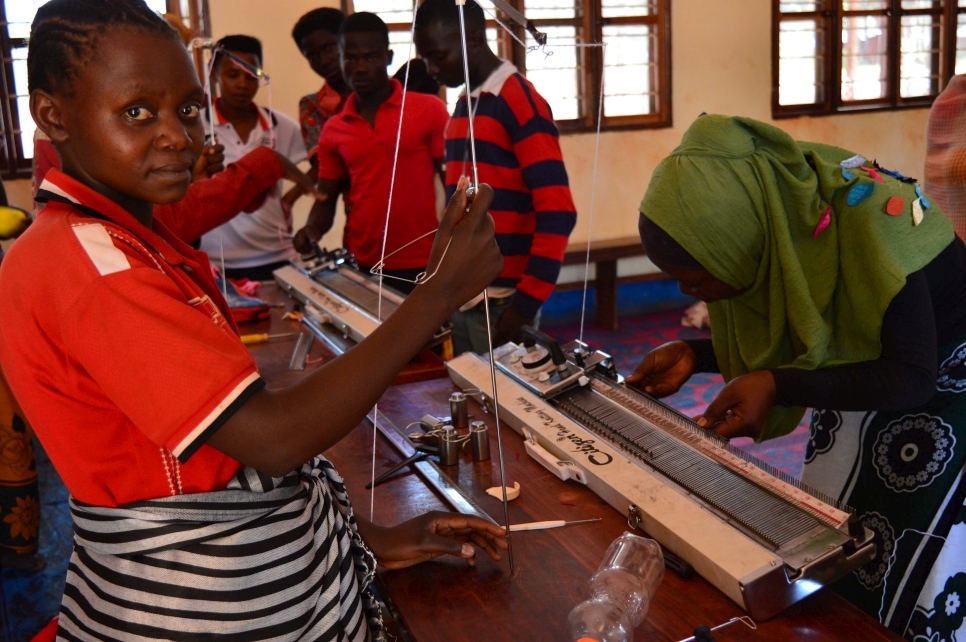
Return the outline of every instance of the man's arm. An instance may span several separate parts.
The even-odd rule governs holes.
[[[342,193],[342,182],[320,178],[317,184],[318,191],[326,199],[314,203],[305,226],[296,233],[293,239],[293,247],[301,254],[308,254],[318,242],[332,227],[334,221],[338,196]]]
[[[208,231],[228,221],[241,212],[256,209],[261,203],[267,191],[285,176],[286,168],[278,154],[266,147],[259,147],[210,178],[193,182],[189,187],[184,199],[176,204],[155,206],[153,214],[184,242],[195,241]]]

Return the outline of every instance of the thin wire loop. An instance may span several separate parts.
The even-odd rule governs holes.
[[[400,247],[389,254],[384,256],[379,262],[370,269],[370,274],[378,276],[381,278],[387,278],[419,285],[428,282],[431,278],[435,276],[441,266],[452,241],[452,237],[448,240],[438,263],[432,273],[427,275],[425,271],[420,273],[415,280],[412,280],[388,274],[385,274],[385,260],[389,258],[411,245],[429,236],[437,233],[438,229],[426,233]]]

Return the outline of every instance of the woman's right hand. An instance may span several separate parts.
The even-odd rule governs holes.
[[[647,354],[633,374],[626,378],[627,385],[635,387],[656,398],[660,398],[676,393],[694,373],[697,363],[697,358],[691,346],[683,341],[673,341],[658,347]]]
[[[498,277],[503,267],[503,259],[494,236],[495,226],[488,211],[495,194],[487,184],[480,184],[471,202],[467,195],[468,181],[462,177],[445,212],[436,234],[426,272],[431,277],[422,287],[431,288],[435,296],[443,297],[453,311],[479,294]]]
[[[224,150],[224,146],[217,143],[211,144],[206,144],[199,159],[193,171],[192,182],[210,178],[216,174],[224,170],[224,163],[225,157]]]

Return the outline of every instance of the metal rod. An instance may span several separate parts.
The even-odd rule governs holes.
[[[200,47],[209,49],[209,61],[206,67],[205,91],[206,95],[208,110],[209,130],[208,134],[209,144],[213,146],[216,144],[215,123],[215,117],[213,107],[212,76],[214,69],[214,62],[215,52],[211,47],[209,40],[207,45],[204,40]],[[223,236],[223,226],[218,226],[220,253],[220,261],[222,284],[222,294],[227,301],[227,284],[228,278],[226,273],[225,262]]]
[[[499,404],[496,377],[496,373],[488,293],[484,289],[484,300],[485,318],[487,329],[488,351],[489,355],[493,405],[500,475],[500,481],[503,492],[504,523],[506,531],[506,539],[508,546],[508,556],[511,575],[514,569],[508,508],[508,501],[506,493],[506,482],[499,415]]]
[[[496,379],[495,361],[493,351],[493,342],[488,293],[484,288],[484,304],[491,375],[492,395],[493,402],[501,485],[503,492],[504,524],[506,532],[506,539],[508,546],[508,557],[511,576],[514,569],[512,550],[505,471],[499,415],[499,406]],[[473,178],[473,186],[477,189],[479,185],[471,97],[471,86],[468,62],[467,41],[464,14],[464,0],[456,0],[459,12],[462,52],[463,56],[464,76],[468,122],[468,133],[470,141]]]
[[[471,100],[471,88],[468,62],[467,43],[464,16],[464,5],[462,1],[457,0],[457,4],[459,9],[459,13],[465,84],[464,88],[466,96],[468,124],[468,132],[470,141],[473,178],[473,187],[478,188],[479,182],[475,144],[474,123],[474,115]]]

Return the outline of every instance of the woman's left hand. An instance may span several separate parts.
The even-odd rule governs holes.
[[[372,550],[379,564],[388,569],[400,569],[415,565],[443,555],[452,555],[465,558],[470,566],[475,565],[475,551],[473,544],[482,549],[495,561],[503,559],[498,549],[507,550],[504,528],[474,516],[436,511],[432,511],[393,527],[382,527],[359,520],[360,531],[366,543]]]
[[[773,375],[768,371],[759,371],[738,377],[725,386],[703,414],[695,418],[699,426],[712,430],[721,436],[729,439],[742,436],[758,439],[774,402],[776,391]]]

